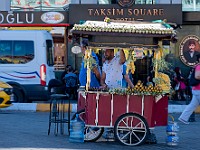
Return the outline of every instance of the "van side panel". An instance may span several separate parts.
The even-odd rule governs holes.
[[[46,31],[29,31],[31,30],[23,31],[16,31],[12,30],[10,31],[0,31],[0,41],[4,40],[23,41],[33,41],[34,43],[34,58],[30,61],[26,63],[18,64],[1,64],[0,62],[0,80],[4,81],[5,82],[15,82],[21,86],[22,86],[25,91],[24,91],[28,99],[35,100],[46,100],[48,95],[47,94],[47,85],[50,79],[55,78],[53,66],[48,66],[47,63],[46,40],[52,40],[52,38],[51,34]],[[42,64],[46,65],[46,86],[41,86],[40,81],[41,77],[40,72],[40,68]]]

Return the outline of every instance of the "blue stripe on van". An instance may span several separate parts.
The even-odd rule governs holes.
[[[37,71],[24,73],[25,72],[21,72],[13,71],[20,74],[36,74],[40,79],[40,76]]]
[[[0,77],[0,78],[13,81],[24,81],[21,79],[17,79],[9,78],[1,76]]]

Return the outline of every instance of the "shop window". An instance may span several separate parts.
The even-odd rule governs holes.
[[[47,59],[47,63],[49,66],[53,66],[54,64],[54,58],[53,49],[53,45],[52,40],[46,40],[46,45]]]
[[[182,0],[182,10],[185,11],[200,11],[200,0]]]
[[[34,9],[35,11],[35,9],[44,10],[56,9],[63,10],[63,6],[68,4],[71,2],[68,0],[11,0],[11,9],[22,10],[30,10]]]
[[[81,0],[81,4],[97,4],[97,0]]]
[[[30,62],[34,57],[34,46],[33,41],[13,41],[13,60],[12,60],[14,64],[24,64]]]
[[[63,10],[63,6],[64,6],[71,3],[74,4],[79,4],[81,1],[81,4],[117,4],[117,0],[76,0],[11,0],[11,10],[23,10],[21,11],[28,10],[52,10],[50,9],[59,10]],[[182,9],[184,11],[200,11],[200,0],[135,0],[135,4],[181,4],[182,2]]]
[[[8,64],[12,63],[12,42],[10,41],[0,41],[0,64]]]
[[[98,3],[101,4],[113,4],[112,1],[108,0],[98,0]],[[115,3],[114,2],[114,4],[115,4]]]

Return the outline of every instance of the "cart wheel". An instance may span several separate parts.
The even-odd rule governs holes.
[[[101,127],[93,127],[85,126],[85,128],[84,135],[85,133],[84,140],[86,142],[94,142],[98,140],[102,135],[104,131],[104,128],[103,127],[99,128]],[[72,116],[72,120],[74,120],[76,116],[76,114],[79,114],[80,119],[84,121],[85,119],[85,109],[84,109],[82,110],[81,110],[77,112]]]
[[[144,117],[135,113],[127,113],[125,114],[124,114],[118,118],[114,126],[114,130],[115,138],[121,143],[130,146],[134,146],[143,144],[146,140],[146,139],[149,134],[149,128],[147,123]]]

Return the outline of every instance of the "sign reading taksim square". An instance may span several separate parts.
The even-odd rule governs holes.
[[[162,20],[167,19],[167,22],[171,22],[179,24],[182,24],[182,5],[180,4],[164,4],[144,5],[133,5],[129,7],[123,7],[117,4],[105,5],[99,5],[89,4],[85,5],[81,4],[70,4],[69,7],[69,23],[72,24],[78,23],[81,21],[92,20],[96,21],[100,21],[104,20],[105,17],[116,20],[135,21],[145,21]]]
[[[63,12],[63,11],[61,12],[10,12],[12,13],[4,12],[0,12],[0,26],[10,26],[25,25],[25,26],[30,24],[31,26],[38,25],[57,25],[61,24],[65,26],[69,25],[68,24],[67,12]]]

